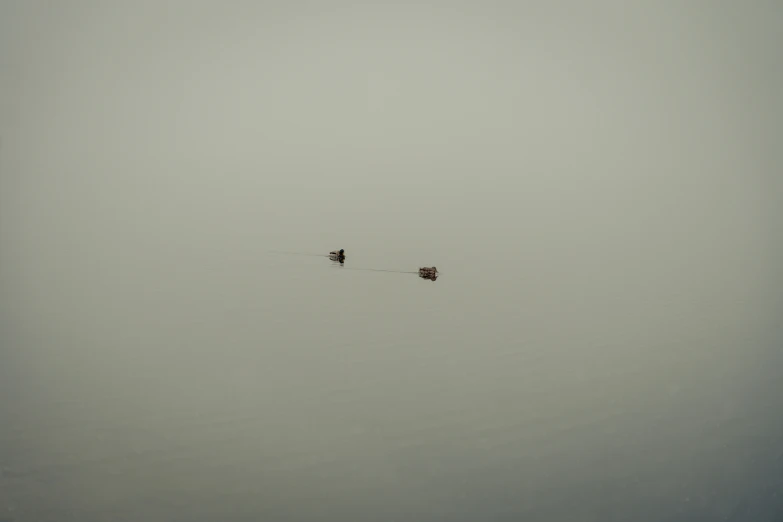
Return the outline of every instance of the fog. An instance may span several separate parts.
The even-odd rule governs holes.
[[[63,2],[0,0],[0,522],[270,520],[543,521],[778,520],[783,509],[783,180],[783,7],[774,2],[471,2],[413,3],[195,1]],[[433,283],[406,272],[437,265],[442,275]],[[344,266],[316,255],[340,248],[347,250]]]

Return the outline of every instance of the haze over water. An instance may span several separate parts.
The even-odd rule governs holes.
[[[0,3],[0,522],[184,521],[778,521],[783,514],[783,181],[783,8],[773,2],[715,2],[686,6],[668,2],[370,4],[345,2],[34,2],[11,0]],[[270,252],[324,253],[341,247],[348,253],[344,267],[320,257]],[[435,283],[410,274],[356,269],[412,271],[434,264],[442,273]]]

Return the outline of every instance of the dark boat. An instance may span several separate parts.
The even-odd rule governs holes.
[[[436,267],[423,267],[419,269],[419,276],[425,279],[428,279],[434,281],[438,278],[438,272]]]

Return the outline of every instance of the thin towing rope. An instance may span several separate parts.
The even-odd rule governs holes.
[[[323,254],[305,253],[297,252],[275,251],[269,251],[272,253],[282,254],[293,255],[309,256],[316,257],[330,257],[329,255]]]
[[[384,269],[363,268],[357,267],[347,267],[343,266],[341,267],[336,267],[342,270],[354,270],[365,271],[386,272],[391,273],[412,274],[418,274],[418,271],[407,271]]]
[[[356,267],[347,267],[343,265],[335,267],[344,270],[372,271],[377,272],[397,273],[404,274],[414,274],[418,275],[420,271],[409,271],[386,269],[380,269]],[[271,250],[268,252],[277,254],[296,255],[314,257],[323,257],[330,258],[334,255],[309,253]],[[438,272],[436,276],[440,277],[442,273]]]

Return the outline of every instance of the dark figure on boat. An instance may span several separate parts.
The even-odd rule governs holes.
[[[344,263],[345,257],[345,253],[344,249],[339,249],[341,250],[331,251],[329,254],[329,259],[335,261],[339,261],[340,263]]]
[[[425,279],[428,279],[434,281],[438,278],[438,272],[436,267],[424,267],[419,269],[419,276]]]

